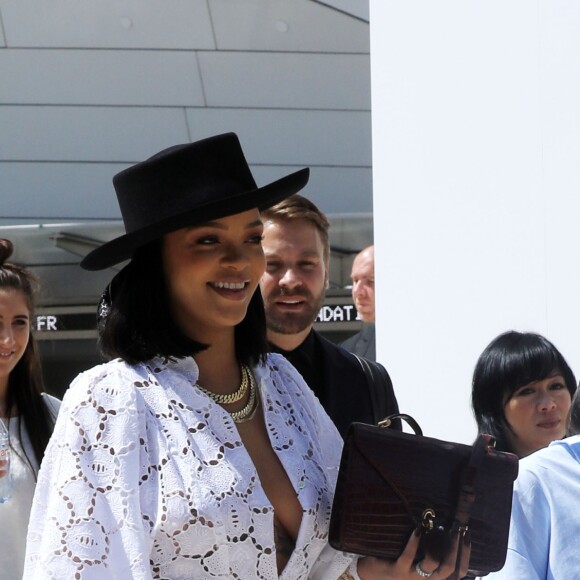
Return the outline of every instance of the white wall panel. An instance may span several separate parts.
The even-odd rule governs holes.
[[[12,79],[0,85],[0,103],[36,104],[113,105],[204,106],[204,101],[197,61],[193,52],[168,51],[147,51],[33,50],[8,49],[0,51],[0,79]]]
[[[311,52],[369,53],[369,24],[308,0],[235,0],[210,0],[210,9],[215,30],[218,50],[249,50]],[[325,23],[323,27],[319,26],[321,21]]]
[[[368,0],[315,0],[322,4],[328,5],[344,12],[344,13],[353,15],[368,22],[369,20],[369,4]]]
[[[109,161],[130,162],[139,161],[168,146],[189,141],[183,109],[107,107],[15,107],[0,107],[0,160],[61,161]]]
[[[111,177],[129,165],[124,163],[68,163],[0,162],[0,196],[3,200],[2,221],[15,223],[52,220],[121,219]],[[303,193],[317,204],[324,212],[331,214],[372,213],[371,168],[332,168],[311,166],[311,178]],[[304,166],[276,166],[252,165],[251,169],[258,185],[265,185]]]
[[[313,201],[321,210],[330,215],[361,213],[371,214],[372,210],[372,173],[370,168],[350,168],[340,167],[334,168],[314,166],[310,166],[310,176],[309,183],[300,193]],[[286,167],[276,166],[252,166],[252,172],[258,184],[263,185],[303,167],[303,165]]]
[[[371,152],[371,120],[369,112],[342,111],[323,111],[208,109],[203,111],[187,108],[187,115],[192,141],[216,133],[231,131],[238,133],[248,159],[255,164],[278,164],[282,162],[295,165],[365,166],[370,168]],[[353,147],[353,142],[357,143],[359,147]]]
[[[144,2],[137,0],[0,0],[0,5],[7,45],[13,47],[62,48],[134,48],[177,49],[214,48],[214,42],[206,0],[148,0]]]
[[[580,115],[577,108],[580,98],[580,66],[578,32],[580,25],[580,3],[560,0],[554,3],[540,2],[540,42],[544,49],[539,58],[542,82],[543,146],[542,166],[545,188],[546,254],[549,258],[546,262],[545,280],[547,299],[547,334],[556,340],[571,364],[578,380],[580,377],[580,353],[577,330],[580,319],[577,273],[579,238],[578,233],[580,177]]]
[[[481,350],[498,334],[509,329],[540,332],[556,343],[576,373],[580,374],[577,330],[580,325],[580,310],[577,305],[577,231],[579,170],[580,90],[580,9],[573,0],[490,0],[484,3],[464,0],[413,1],[371,0],[371,18],[373,66],[373,168],[378,290],[385,299],[377,303],[377,354],[390,371],[402,410],[416,416],[427,435],[470,442],[476,434],[469,402],[473,369]]]
[[[368,55],[309,54],[289,53],[232,53],[217,51],[217,52],[199,52],[199,59],[208,106],[224,106],[286,108],[370,110],[370,63]]]
[[[120,214],[112,182],[113,175],[125,168],[128,164],[98,163],[44,163],[24,162],[18,163],[0,162],[0,197],[2,201],[2,218],[13,219],[18,223],[24,218],[36,219],[41,222],[45,220],[118,219]]]

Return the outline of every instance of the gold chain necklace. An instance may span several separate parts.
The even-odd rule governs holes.
[[[260,399],[257,393],[257,389],[252,371],[248,368],[249,386],[249,392],[250,390],[248,401],[242,409],[238,411],[230,413],[232,420],[236,423],[241,423],[249,421],[254,417],[259,406]]]
[[[248,366],[244,364],[240,364],[241,376],[241,382],[239,387],[235,392],[225,395],[216,394],[204,388],[198,384],[196,386],[205,394],[217,403],[222,405],[225,404],[231,404],[240,401],[245,395],[248,389],[248,386],[250,382],[249,377],[251,377],[251,372]]]

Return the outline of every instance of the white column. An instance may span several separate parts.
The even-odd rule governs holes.
[[[471,375],[478,356],[494,336],[508,329],[540,332],[557,345],[576,373],[580,374],[580,304],[577,298],[580,284],[580,115],[580,3],[571,0],[370,0],[373,140],[374,226],[376,250],[377,316],[377,354],[392,376],[401,409],[415,416],[427,435],[471,443],[476,433],[470,406]]]

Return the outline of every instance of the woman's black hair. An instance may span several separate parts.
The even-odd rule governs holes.
[[[519,388],[535,381],[543,380],[555,374],[561,374],[572,398],[576,390],[576,380],[572,371],[562,355],[550,341],[538,334],[509,331],[498,336],[490,343],[479,357],[474,372],[472,386],[472,406],[479,432],[492,435],[496,440],[496,449],[503,451],[515,452],[509,442],[507,434],[511,429],[505,418],[504,407],[505,401]]]
[[[20,266],[7,262],[13,252],[13,244],[8,240],[0,238],[0,290],[20,292],[25,299],[30,314],[30,335],[25,351],[9,376],[6,397],[6,409],[9,419],[14,408],[18,411],[18,435],[25,458],[36,477],[33,466],[22,444],[24,428],[28,434],[36,462],[40,464],[54,427],[52,416],[41,394],[44,390],[42,371],[32,330],[38,281],[31,272]]]
[[[175,321],[170,309],[169,295],[164,272],[162,253],[162,240],[158,239],[138,249],[129,264],[115,276],[102,296],[98,309],[99,349],[106,358],[120,358],[131,364],[144,362],[155,356],[177,359],[195,355],[209,346],[186,337]],[[244,320],[235,327],[235,341],[237,358],[242,364],[254,365],[263,360],[268,350],[266,338],[266,322],[263,302],[259,288],[252,297]]]

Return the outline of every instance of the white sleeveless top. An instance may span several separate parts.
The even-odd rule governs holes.
[[[21,580],[23,572],[26,538],[29,518],[35,487],[35,478],[30,466],[23,454],[24,449],[35,471],[39,470],[30,441],[28,433],[23,425],[22,434],[22,444],[18,439],[18,418],[12,418],[9,422],[10,441],[13,448],[11,452],[11,464],[10,468],[13,482],[12,497],[6,504],[0,504],[0,577],[4,580]],[[43,397],[55,420],[61,401],[45,393]]]

